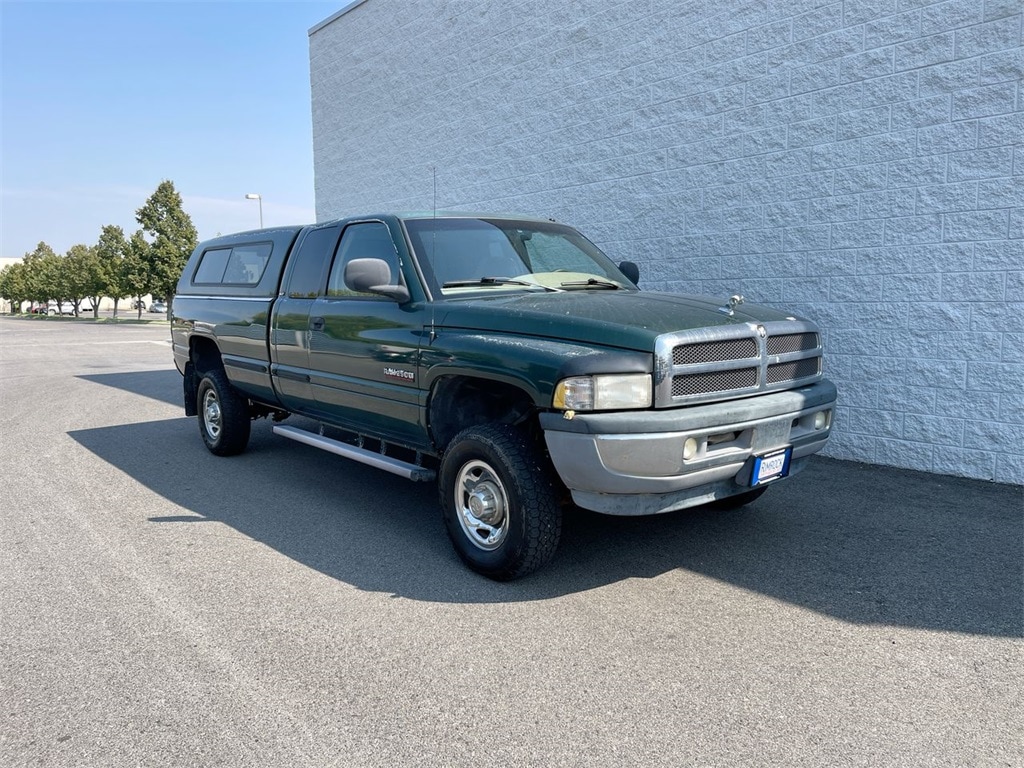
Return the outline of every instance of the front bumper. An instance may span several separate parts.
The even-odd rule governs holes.
[[[665,410],[577,414],[569,420],[561,413],[542,413],[541,423],[553,465],[579,506],[606,514],[637,515],[660,513],[702,504],[749,490],[749,467],[753,457],[792,446],[791,476],[802,469],[808,457],[823,447],[830,433],[836,398],[835,386],[826,380],[798,389],[712,404]],[[684,459],[684,444],[693,437],[698,447],[691,459]],[[815,415],[825,412],[825,425],[815,429]]]

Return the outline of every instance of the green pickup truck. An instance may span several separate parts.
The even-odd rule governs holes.
[[[255,417],[280,422],[293,413],[309,428],[275,423],[275,433],[413,480],[438,482],[443,521],[458,554],[470,568],[493,579],[508,580],[530,573],[551,560],[558,543],[564,504],[614,515],[648,515],[709,503],[727,509],[753,501],[772,484],[799,471],[830,435],[837,389],[823,377],[821,335],[812,323],[781,311],[744,304],[742,297],[689,297],[638,290],[639,270],[631,261],[617,265],[575,229],[549,220],[502,216],[446,214],[386,214],[240,233],[200,243],[186,265],[171,306],[174,363],[183,375],[185,413],[197,416],[200,434],[210,452],[225,457],[245,450]]]

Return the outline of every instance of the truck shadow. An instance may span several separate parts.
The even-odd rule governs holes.
[[[182,401],[181,378],[176,371],[160,370],[78,375],[77,378],[170,404],[180,407]]]
[[[613,518],[576,510],[567,513],[559,553],[544,570],[514,583],[498,584],[471,573],[456,558],[442,527],[434,485],[417,484],[274,436],[267,422],[256,422],[248,452],[225,460],[205,451],[192,418],[71,431],[77,443],[174,504],[178,512],[138,519],[139,525],[190,525],[196,522],[221,522],[300,563],[360,589],[424,601],[485,603],[545,600],[632,579],[654,579],[672,570],[683,569],[846,621],[998,636],[1024,635],[1024,532],[1021,488],[817,458],[807,470],[739,512],[688,511],[647,518]],[[160,389],[174,391],[176,372],[156,372],[151,380],[125,374],[125,388],[161,400]],[[682,594],[676,610],[687,610]]]

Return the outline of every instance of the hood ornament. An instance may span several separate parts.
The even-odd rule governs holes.
[[[729,316],[733,316],[736,307],[744,303],[744,296],[737,294],[730,297],[726,305],[720,306],[717,310]]]

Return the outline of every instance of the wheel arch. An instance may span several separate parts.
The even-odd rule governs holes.
[[[201,336],[192,336],[189,340],[189,355],[183,371],[183,395],[185,415],[190,417],[198,415],[198,386],[205,372],[224,369],[220,351],[214,340]]]
[[[224,368],[220,350],[216,343],[213,339],[203,336],[193,335],[189,342],[189,358],[200,376],[203,372]]]
[[[539,427],[536,415],[539,409],[534,395],[519,382],[479,375],[455,374],[440,375],[432,384],[427,405],[427,421],[430,439],[439,452],[443,452],[453,437],[468,426],[486,423],[500,423],[512,425],[525,425],[531,430]]]

